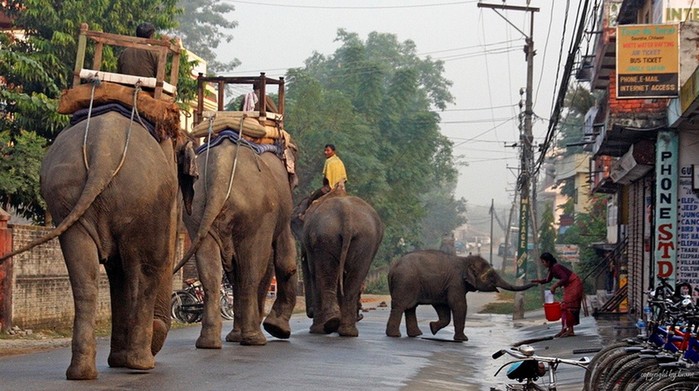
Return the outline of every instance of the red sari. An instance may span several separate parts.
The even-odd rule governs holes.
[[[581,279],[573,272],[560,264],[556,263],[549,268],[549,273],[546,279],[541,282],[547,283],[551,281],[554,277],[560,280],[558,285],[564,288],[563,300],[561,303],[561,307],[563,318],[564,327],[577,325],[579,324],[581,304],[583,295],[583,285]]]

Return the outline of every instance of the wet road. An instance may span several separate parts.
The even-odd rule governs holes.
[[[542,334],[549,335],[557,331],[535,319],[526,324],[513,325],[510,315],[469,314],[466,332],[470,341],[463,343],[452,342],[453,329],[449,326],[434,337],[439,340],[423,338],[389,338],[384,334],[389,308],[377,308],[364,314],[364,318],[359,324],[359,338],[341,338],[336,335],[314,335],[307,333],[310,322],[302,313],[292,316],[292,337],[288,340],[278,340],[270,337],[267,346],[251,347],[228,343],[220,350],[198,350],[193,345],[199,331],[199,325],[172,331],[162,351],[157,355],[157,368],[148,372],[109,368],[106,364],[108,339],[99,340],[97,364],[100,375],[96,381],[67,382],[64,373],[70,359],[70,348],[18,356],[0,358],[0,390],[219,390],[224,389],[247,390],[273,389],[306,391],[323,389],[346,390],[368,389],[375,390],[486,390],[507,380],[502,372],[496,379],[492,375],[506,359],[492,360],[491,353],[514,342]],[[579,390],[583,370],[560,368],[559,373],[559,390]],[[428,322],[437,318],[432,307],[422,306],[417,310],[420,326],[424,333],[429,334]],[[224,336],[230,329],[232,322],[224,322]],[[570,352],[565,349],[559,353],[571,358]],[[595,345],[594,337],[590,337],[590,344]]]

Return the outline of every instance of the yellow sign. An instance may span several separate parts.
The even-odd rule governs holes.
[[[621,25],[617,27],[617,54],[616,75],[617,99],[658,98],[678,97],[679,93],[679,83],[678,79],[679,67],[679,33],[677,24],[647,25]]]

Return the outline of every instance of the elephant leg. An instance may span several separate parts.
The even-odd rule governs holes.
[[[338,298],[337,261],[331,255],[321,251],[314,253],[310,259],[315,269],[315,286],[317,289],[315,293],[316,298],[314,302],[316,309],[313,323],[316,329],[322,327],[322,333],[329,334],[337,331],[339,327],[341,316]]]
[[[201,349],[220,349],[222,346],[221,338],[222,320],[220,313],[220,284],[223,276],[221,255],[219,246],[211,236],[207,236],[202,242],[201,246],[196,254],[197,267],[200,280],[204,289],[204,304],[202,320],[202,326],[200,335],[196,341],[195,346]],[[239,298],[235,296],[235,301]]]
[[[238,286],[235,282],[234,276],[235,272],[232,273],[227,273],[227,276],[232,285],[233,289],[234,305],[234,314],[233,327],[231,331],[226,335],[225,339],[227,342],[231,342],[240,343],[242,340],[242,335],[240,327],[242,323],[241,314],[240,310],[236,306],[240,303],[236,298],[242,294],[238,289],[237,291]]]
[[[128,334],[129,322],[126,321],[129,317],[131,310],[128,305],[131,301],[127,294],[126,278],[121,267],[122,263],[120,257],[116,257],[109,260],[105,265],[105,269],[109,278],[110,290],[112,322],[110,353],[108,359],[108,365],[111,367],[125,367],[126,363],[128,339]]]
[[[99,266],[97,249],[90,236],[75,226],[62,234],[59,239],[67,268],[72,288],[75,311],[72,338],[72,353],[71,362],[66,372],[67,380],[85,380],[96,379],[98,375],[96,368],[96,351],[95,326],[98,303],[98,290]]]
[[[296,257],[296,249],[290,227],[287,227],[284,231],[277,239],[274,246],[274,270],[277,281],[277,292],[273,306],[263,325],[265,330],[274,337],[286,339],[290,337],[291,331],[289,321],[296,303],[296,287],[298,280]]]
[[[400,329],[400,325],[402,317],[404,312],[402,308],[397,306],[395,302],[392,302],[389,317],[386,328],[386,335],[390,337],[401,337]]]
[[[249,241],[244,241],[245,245],[239,246],[234,257],[234,264],[238,265],[235,275],[236,283],[239,287],[240,294],[236,298],[236,310],[240,311],[241,345],[264,345],[268,342],[261,329],[260,324],[257,290],[261,283],[267,270],[272,249],[263,245],[257,246],[253,244],[265,242],[251,237]]]
[[[133,240],[125,239],[120,247],[126,280],[127,294],[132,300],[130,304],[131,313],[128,318],[129,328],[126,367],[141,370],[148,370],[155,367],[155,361],[151,347],[153,339],[153,325],[155,301],[163,273],[167,270],[171,271],[169,260],[163,260],[161,256],[168,253],[163,249],[168,245],[166,239],[159,243],[155,243],[149,248],[137,248],[129,245]]]
[[[359,293],[358,289],[355,288],[343,296],[345,297],[340,298],[340,302],[341,318],[338,330],[339,335],[345,337],[357,337],[359,333],[356,326],[357,320]]]
[[[466,315],[467,311],[467,305],[465,295],[461,294],[449,299],[449,306],[451,309],[453,314],[454,326],[455,333],[453,339],[456,341],[468,341],[468,339],[464,332]]]
[[[314,283],[305,251],[302,254],[302,258],[301,260],[303,277],[304,289],[304,296],[305,300],[306,314],[308,318],[314,318],[314,312],[313,293],[315,290]]]
[[[419,329],[416,315],[416,311],[417,305],[409,308],[405,310],[406,327],[407,335],[410,337],[416,337],[422,335],[422,331]]]
[[[438,315],[438,321],[430,322],[430,329],[433,335],[434,335],[440,330],[445,327],[450,323],[451,319],[451,310],[448,305],[440,304],[442,305],[436,304],[432,306],[436,311]]]
[[[163,347],[171,326],[172,321],[171,316],[171,297],[173,289],[173,275],[172,271],[176,257],[177,235],[177,228],[179,221],[180,212],[177,207],[177,203],[173,200],[170,215],[170,224],[169,229],[163,231],[168,233],[168,238],[169,242],[161,255],[166,265],[162,270],[158,284],[154,306],[154,316],[152,324],[153,335],[151,343],[151,353],[155,356]]]

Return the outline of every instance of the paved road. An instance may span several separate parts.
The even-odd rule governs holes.
[[[218,390],[225,389],[246,390],[275,389],[308,391],[321,389],[348,390],[366,389],[377,390],[487,390],[492,386],[507,380],[502,373],[497,379],[492,376],[505,359],[492,360],[491,353],[514,342],[534,337],[550,335],[558,331],[558,323],[547,324],[540,313],[528,314],[524,321],[514,324],[509,315],[469,314],[466,331],[470,341],[463,343],[452,342],[453,329],[449,327],[439,332],[434,339],[420,338],[387,338],[384,333],[389,308],[377,308],[366,313],[359,325],[360,336],[356,338],[342,338],[335,335],[312,335],[307,332],[310,322],[302,313],[292,317],[292,337],[288,340],[271,339],[264,347],[249,347],[226,343],[222,350],[198,350],[193,345],[199,330],[199,325],[172,331],[162,351],[157,357],[157,367],[149,372],[107,368],[108,339],[99,340],[97,363],[100,376],[96,381],[67,382],[64,373],[70,359],[70,349],[66,348],[31,354],[0,358],[0,390]],[[584,318],[578,337],[536,344],[544,352],[572,358],[572,349],[599,345],[593,318]],[[582,370],[561,368],[559,372],[559,390],[580,390],[583,375]],[[418,312],[421,330],[429,335],[428,322],[437,318],[432,307],[420,306]],[[479,304],[494,299],[493,294],[469,293],[471,309],[478,309]],[[225,322],[224,335],[229,331],[232,322]]]

